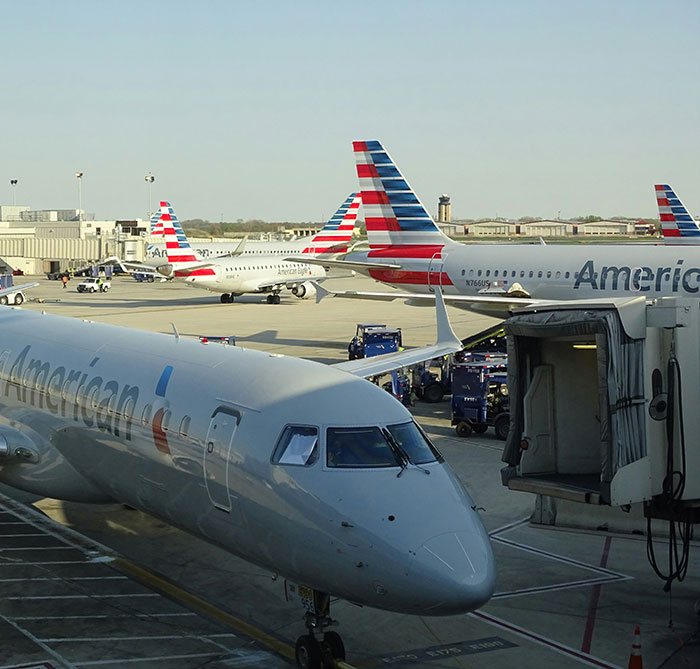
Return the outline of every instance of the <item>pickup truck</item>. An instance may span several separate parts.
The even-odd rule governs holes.
[[[77,287],[78,292],[89,292],[93,293],[98,291],[105,292],[111,287],[111,282],[92,277],[88,277],[78,284]]]

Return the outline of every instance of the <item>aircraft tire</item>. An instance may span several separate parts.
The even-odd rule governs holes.
[[[342,639],[338,633],[334,631],[329,631],[324,634],[323,644],[334,660],[339,660],[344,661],[346,657],[344,645]]]
[[[443,398],[443,392],[439,384],[432,384],[423,389],[423,398],[425,402],[431,403],[435,403],[440,402]]]
[[[273,297],[273,299],[272,303],[275,304],[280,304],[281,299],[279,294],[275,294]]]
[[[24,302],[24,298],[22,294],[21,293],[17,293],[14,297],[14,304],[16,305],[20,305]]]
[[[497,438],[503,441],[507,439],[508,434],[510,425],[510,419],[509,414],[503,413],[496,418],[494,424],[494,428]]]
[[[273,304],[274,300],[274,295],[270,294],[267,297],[267,303],[269,304]]]
[[[470,436],[472,432],[472,428],[471,428],[470,424],[464,421],[460,421],[455,428],[456,433],[459,437],[466,438]]]
[[[488,427],[488,425],[484,423],[480,423],[482,424],[476,424],[471,427],[473,427],[473,431],[477,434],[483,434],[487,431]]]
[[[228,297],[226,293],[220,295],[220,302],[223,303],[227,303],[228,301]]]
[[[298,669],[321,669],[322,663],[321,651],[314,637],[310,635],[304,635],[297,639],[295,650],[295,658]]]

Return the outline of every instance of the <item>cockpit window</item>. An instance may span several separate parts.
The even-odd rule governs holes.
[[[411,463],[418,465],[432,462],[443,459],[439,453],[416,424],[411,421],[409,422],[386,426],[389,432],[400,448],[408,457]]]
[[[345,428],[328,428],[326,438],[326,463],[328,467],[347,468],[378,467],[395,467],[400,464],[379,427]]]
[[[272,457],[272,463],[291,465],[306,466],[313,464],[318,458],[318,428],[311,426],[287,426],[281,435]]]

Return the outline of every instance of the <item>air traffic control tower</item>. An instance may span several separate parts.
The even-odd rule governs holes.
[[[448,194],[444,194],[439,197],[438,212],[438,223],[447,223],[451,222],[451,207],[450,198]]]

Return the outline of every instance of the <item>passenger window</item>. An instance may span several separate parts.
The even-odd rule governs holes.
[[[334,468],[394,467],[400,465],[379,427],[362,427],[360,428],[328,428],[326,436],[326,466]]]
[[[547,277],[548,279],[551,278],[552,273],[550,272],[552,271],[547,271]]]
[[[272,462],[278,464],[309,466],[318,460],[318,428],[311,426],[287,426],[284,430],[272,455]]]
[[[570,276],[570,272],[567,271],[565,274],[565,277],[567,280]]]
[[[496,269],[494,272],[494,277],[498,277],[499,273],[498,269],[497,271]]]
[[[534,272],[533,271],[529,271],[529,278],[533,278],[534,274]]]
[[[477,276],[482,276],[482,271],[480,268],[477,273]]]
[[[525,272],[526,271],[522,270],[520,272],[520,277],[523,278],[524,278],[525,274]]]
[[[542,271],[539,271],[538,274],[538,278],[542,278]]]

